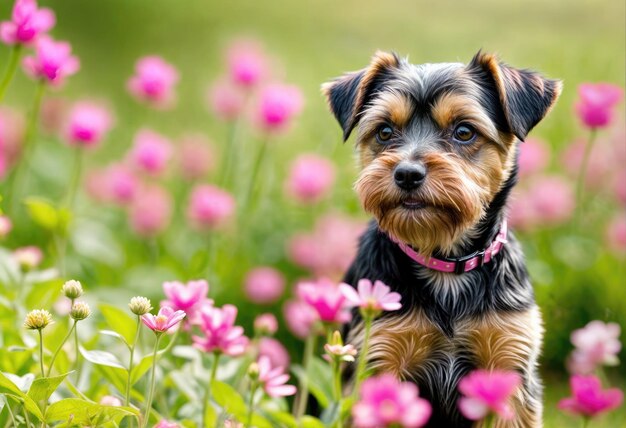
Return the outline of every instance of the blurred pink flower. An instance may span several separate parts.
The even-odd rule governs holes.
[[[558,176],[543,176],[538,178],[529,186],[527,197],[529,198],[521,203],[530,204],[538,221],[543,224],[548,225],[560,224],[570,218],[575,208],[575,201],[573,191],[569,182]]]
[[[188,281],[186,284],[176,281],[163,282],[163,287],[164,293],[167,299],[161,302],[159,306],[163,307],[167,306],[177,310],[181,310],[185,312],[189,321],[194,321],[198,312],[204,305],[212,305],[214,301],[208,298],[209,286],[208,282],[203,280]]]
[[[156,316],[149,313],[141,316],[141,322],[156,333],[162,333],[168,331],[182,321],[186,315],[184,311],[180,310],[175,310],[169,307],[165,306],[160,308]]]
[[[369,279],[359,279],[357,286],[358,292],[350,285],[343,283],[339,285],[342,293],[346,299],[348,307],[359,307],[361,311],[372,314],[376,314],[382,311],[394,311],[400,309],[402,306],[400,302],[401,296],[399,293],[390,291],[390,287],[384,284],[382,281],[376,280],[373,285]]]
[[[312,154],[304,154],[295,159],[291,165],[289,175],[286,182],[286,189],[289,195],[301,202],[308,203],[313,203],[318,201],[325,196],[333,185],[335,178],[335,169],[333,164],[328,159]]]
[[[623,205],[626,205],[626,171],[622,170],[623,171],[617,171],[613,179],[613,188],[615,196],[618,202],[619,202]]]
[[[17,161],[19,157],[25,133],[25,120],[22,114],[8,107],[0,106],[0,179],[4,177],[8,171]]]
[[[197,185],[192,191],[187,209],[187,216],[191,223],[196,227],[202,229],[206,228],[211,229],[217,228],[227,222],[233,215],[235,207],[235,200],[233,196],[226,191],[211,185]]]
[[[292,236],[287,243],[287,255],[294,263],[311,271],[315,276],[320,277],[340,278],[348,268],[356,255],[358,239],[366,227],[364,223],[345,216],[334,214],[326,214],[316,221],[313,232],[306,234],[302,233]]]
[[[399,382],[390,374],[384,374],[368,378],[362,384],[359,393],[360,398],[351,409],[355,428],[411,427],[419,427],[424,426],[430,417],[432,410],[430,403],[418,396],[418,389],[416,385],[410,382]]]
[[[179,79],[179,74],[175,67],[168,63],[162,58],[158,56],[146,56],[138,60],[135,66],[135,74],[127,81],[127,88],[132,95],[140,101],[143,101],[156,108],[165,109],[173,106],[175,99],[174,87],[177,83]]]
[[[208,93],[208,103],[210,110],[214,112],[217,117],[222,120],[229,121],[236,119],[241,115],[245,107],[246,99],[244,92],[238,87],[226,79],[219,79],[210,86]]]
[[[519,230],[528,231],[537,226],[538,221],[538,217],[531,203],[529,203],[530,199],[529,193],[527,189],[517,186],[519,187],[514,188],[509,200],[507,214],[509,225],[513,228]]]
[[[183,178],[189,181],[197,180],[202,178],[214,168],[215,159],[215,155],[208,139],[200,134],[190,134],[185,136],[179,141],[178,160],[180,172]]]
[[[485,418],[489,413],[493,412],[499,415],[503,419],[507,420],[514,418],[514,410],[507,402],[516,391],[521,384],[521,379],[518,373],[507,371],[498,371],[474,370],[462,379],[459,383],[458,389],[464,396],[459,399],[458,405],[461,412],[466,418],[473,420],[479,420]]]
[[[105,107],[99,104],[87,101],[82,101],[75,104],[69,112],[69,118],[65,134],[69,144],[79,146],[87,146],[92,147],[98,144],[113,125],[113,118],[111,112]]]
[[[609,249],[619,255],[626,255],[626,214],[622,212],[614,216],[608,225],[606,232],[606,241]]]
[[[143,237],[148,237],[156,235],[163,231],[168,225],[170,221],[172,212],[172,201],[171,197],[167,191],[157,186],[149,186],[138,192],[136,196],[132,201],[129,214],[131,227],[137,234]]]
[[[153,428],[181,428],[183,427],[179,424],[175,422],[166,420],[167,419],[161,419],[158,423],[153,426]]]
[[[46,35],[42,35],[35,43],[35,56],[25,56],[22,63],[27,75],[34,79],[47,81],[50,85],[57,86],[62,85],[67,77],[76,73],[80,67],[80,63],[77,57],[71,55],[71,45],[67,42],[58,42]]]
[[[247,88],[257,85],[268,73],[268,62],[262,47],[259,43],[253,40],[237,40],[228,47],[227,56],[228,67],[231,80],[237,84]]]
[[[312,329],[315,322],[319,320],[317,313],[310,305],[301,300],[286,301],[283,307],[283,313],[289,330],[297,337],[301,339],[304,339],[312,333]]]
[[[264,356],[269,359],[273,367],[282,367],[286,368],[289,367],[290,361],[289,354],[281,342],[274,338],[270,337],[263,337],[259,340],[258,349],[259,356]]]
[[[606,323],[596,320],[590,322],[583,328],[574,330],[571,335],[571,341],[575,348],[568,360],[568,368],[572,373],[581,374],[588,374],[594,371],[598,365],[617,365],[619,362],[617,355],[621,349],[621,344],[619,340],[620,330],[620,326],[615,323]]]
[[[293,119],[301,112],[303,105],[303,98],[300,89],[294,85],[272,84],[265,87],[260,91],[259,98],[256,108],[256,115],[257,123],[263,131],[272,133],[279,132],[287,128]]]
[[[520,150],[518,163],[520,176],[524,177],[543,171],[549,162],[550,158],[550,150],[543,140],[533,138],[529,138],[519,145],[519,150]]]
[[[28,44],[34,41],[39,35],[48,31],[54,26],[56,21],[54,12],[47,8],[38,8],[36,0],[16,0],[13,7],[11,21],[3,21],[0,25],[0,40],[7,45],[20,44]]]
[[[289,379],[289,375],[284,373],[284,366],[273,367],[269,358],[263,355],[258,358],[258,364],[259,372],[258,379],[267,395],[271,397],[278,397],[294,395],[296,392],[296,387],[292,385],[287,385],[286,383]]]
[[[111,202],[123,206],[128,205],[134,198],[138,191],[139,183],[137,178],[126,164],[120,163],[114,163],[101,170],[92,170],[87,173],[85,185],[87,192],[93,199],[99,202]]]
[[[608,126],[611,121],[614,106],[620,102],[623,95],[623,91],[621,87],[608,83],[585,83],[578,86],[579,99],[575,105],[575,109],[580,119],[584,125],[590,128],[596,128]]]
[[[163,172],[172,155],[173,151],[171,142],[163,136],[149,129],[141,129],[136,134],[134,138],[133,147],[130,153],[130,159],[135,166],[143,171],[153,175],[157,175]]]
[[[0,215],[0,238],[4,238],[5,237],[9,234],[12,229],[13,225],[12,222],[8,216],[4,215]]]
[[[339,285],[325,278],[322,278],[315,282],[300,282],[296,287],[296,291],[299,297],[316,311],[321,321],[326,323],[341,324],[350,321],[351,317],[347,300],[340,289]]]
[[[46,96],[42,102],[40,117],[41,127],[44,133],[48,135],[57,135],[62,133],[65,126],[69,108],[70,108],[70,103],[66,99],[53,96]]]
[[[244,331],[242,327],[234,325],[237,314],[237,308],[232,305],[224,305],[221,309],[216,307],[208,306],[202,307],[194,321],[200,328],[204,336],[193,336],[192,338],[194,347],[208,353],[213,352],[222,353],[231,356],[238,356],[245,352],[249,342],[248,338],[244,336]]]
[[[18,248],[13,251],[13,257],[23,270],[28,270],[33,269],[37,267],[42,262],[43,258],[43,253],[39,247],[33,246],[27,246]]]
[[[283,293],[285,288],[285,279],[281,272],[271,267],[257,267],[248,272],[244,280],[244,291],[248,299],[255,303],[261,303],[265,304],[272,303],[279,299]]]
[[[588,166],[585,178],[585,185],[591,188],[602,188],[606,186],[606,181],[609,175],[614,169],[616,170],[621,167],[616,162],[612,149],[606,141],[598,141],[589,155]],[[568,172],[575,177],[579,175],[583,160],[586,143],[583,139],[577,139],[566,148],[562,155],[562,160]]]
[[[122,406],[122,401],[118,398],[114,396],[110,395],[106,395],[100,398],[99,404],[105,406],[109,406],[118,407]]]
[[[599,379],[595,376],[591,375],[587,376],[579,375],[573,375],[570,379],[570,385],[572,393],[572,397],[565,398],[559,401],[558,408],[565,411],[585,417],[593,417],[600,414],[614,409],[620,406],[623,400],[623,392],[616,388],[611,388],[603,390]]]
[[[255,332],[261,335],[273,335],[277,332],[278,328],[278,322],[276,318],[273,314],[269,313],[263,313],[256,317],[253,324]]]

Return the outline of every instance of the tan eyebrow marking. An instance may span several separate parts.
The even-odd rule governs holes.
[[[487,137],[496,142],[500,141],[497,129],[484,110],[471,96],[449,93],[441,96],[432,107],[431,113],[433,118],[442,129],[448,128],[458,120],[465,120],[470,122],[482,133]]]

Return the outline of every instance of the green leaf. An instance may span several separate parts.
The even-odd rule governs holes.
[[[275,428],[275,426],[266,419],[257,413],[256,412],[253,414],[252,421],[252,425],[253,427],[262,428]]]
[[[209,262],[209,258],[208,251],[202,249],[195,252],[191,258],[189,262],[189,267],[188,269],[189,277],[194,278],[192,277],[200,276],[204,273]]]
[[[205,422],[205,426],[212,427],[216,425],[218,415],[217,414],[217,413],[212,405],[208,405],[205,412],[205,416],[204,418]]]
[[[117,368],[119,368],[127,371],[126,367],[120,362],[114,354],[105,351],[95,350],[86,350],[80,346],[80,351],[84,358],[88,361],[94,364]]]
[[[312,416],[306,415],[300,419],[300,427],[303,428],[325,428],[325,425],[318,419]]]
[[[143,357],[138,364],[133,367],[131,374],[131,386],[138,382],[145,373],[151,368],[154,356],[152,353]]]
[[[130,346],[122,335],[114,331],[110,330],[101,330],[98,332],[102,335],[104,335],[116,338],[123,342],[130,350]]]
[[[49,424],[56,421],[65,421],[71,418],[73,425],[85,425],[92,426],[94,421],[98,421],[99,426],[106,421],[118,421],[127,416],[138,416],[139,410],[130,407],[104,406],[99,404],[76,398],[69,398],[58,401],[52,404],[46,409],[45,420]]]
[[[41,401],[47,401],[60,384],[71,372],[57,376],[42,378],[35,379],[31,385],[28,391],[28,395],[34,402]]]
[[[36,403],[27,395],[23,392],[12,382],[3,374],[0,371],[0,393],[5,394],[12,397],[17,400],[23,403],[24,407],[31,413],[40,420],[43,420],[43,415],[40,410]]]
[[[290,428],[297,428],[298,424],[295,418],[290,413],[283,411],[275,410],[271,410],[265,409],[265,413],[267,413],[269,419],[274,420],[278,422],[283,426]]]
[[[99,308],[107,323],[113,330],[121,335],[125,339],[127,344],[133,344],[137,326],[137,320],[122,310],[114,306],[105,304],[100,304]]]
[[[332,402],[333,398],[332,371],[327,362],[315,356],[310,363],[308,377],[307,375],[309,391],[315,396],[321,407],[326,408]],[[292,366],[291,370],[299,379],[303,379],[304,373],[303,368],[300,366]]]
[[[247,415],[247,407],[243,399],[234,388],[227,384],[219,381],[213,381],[211,385],[211,394],[214,399],[224,410],[224,412],[233,414],[240,420],[244,420]]]
[[[40,197],[30,197],[24,200],[28,214],[33,221],[39,226],[50,231],[54,231],[59,224],[59,216],[56,209],[52,203]]]

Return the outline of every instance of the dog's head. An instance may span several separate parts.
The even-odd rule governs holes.
[[[478,53],[468,65],[456,63],[413,65],[393,54],[378,52],[366,69],[344,75],[322,86],[332,111],[343,129],[344,141],[357,129],[357,149],[362,170],[356,184],[356,190],[366,211],[374,215],[382,229],[419,249],[423,254],[430,255],[437,248],[445,254],[465,239],[468,231],[478,223],[499,190],[515,169],[517,145],[553,106],[561,91],[561,82],[546,79],[534,72],[512,68],[500,62],[494,55]]]

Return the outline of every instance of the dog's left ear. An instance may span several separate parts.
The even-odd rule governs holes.
[[[468,66],[469,71],[479,69],[488,73],[493,78],[509,129],[517,137],[523,141],[532,128],[549,112],[560,95],[562,88],[562,81],[547,79],[533,71],[516,69],[501,63],[495,55],[483,53],[479,51],[474,57]]]
[[[372,96],[381,86],[391,71],[399,66],[400,60],[395,54],[379,51],[373,57],[369,66],[364,69],[346,74],[322,85],[322,93],[326,96],[330,109],[335,116],[342,128],[344,141],[346,141],[359,120],[359,115]]]

